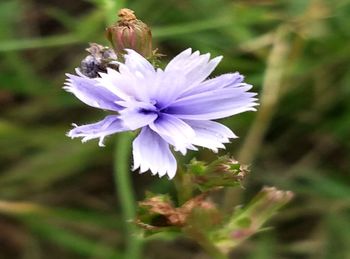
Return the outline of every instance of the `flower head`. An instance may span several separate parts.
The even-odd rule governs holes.
[[[187,49],[171,60],[164,70],[154,68],[144,57],[132,50],[126,50],[125,63],[119,63],[118,71],[108,68],[106,73],[100,73],[98,78],[88,78],[77,70],[77,75],[67,74],[68,78],[64,88],[85,103],[93,107],[111,111],[116,113],[97,123],[80,126],[77,126],[67,133],[70,138],[81,137],[83,142],[92,139],[99,138],[99,145],[103,147],[103,140],[108,135],[123,131],[141,129],[140,133],[133,142],[133,152],[134,170],[140,168],[141,173],[150,170],[154,175],[174,177],[177,169],[176,161],[171,151],[170,146],[185,155],[187,150],[197,150],[197,146],[205,147],[217,152],[219,148],[224,148],[223,143],[228,143],[230,138],[237,137],[229,128],[213,120],[227,117],[247,111],[255,111],[256,102],[255,93],[248,91],[253,87],[243,82],[243,76],[238,73],[225,74],[211,79],[207,79],[221,60],[222,56],[211,59],[209,54],[202,55],[197,51],[193,53],[191,49]]]

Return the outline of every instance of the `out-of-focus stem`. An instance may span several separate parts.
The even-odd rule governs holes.
[[[130,158],[131,146],[133,135],[129,133],[122,133],[118,135],[115,147],[114,174],[114,179],[117,193],[120,201],[120,205],[122,210],[122,214],[125,225],[126,237],[126,249],[124,258],[129,259],[136,259],[141,258],[142,246],[142,242],[138,234],[139,232],[138,228],[130,221],[135,219],[136,213],[136,202],[131,180],[131,175],[129,162]]]
[[[12,215],[22,215],[35,213],[39,214],[40,213],[47,213],[49,210],[46,208],[34,203],[28,202],[26,202],[4,201],[0,200],[0,213],[2,213]]]
[[[261,145],[264,136],[273,116],[280,94],[280,90],[282,83],[283,72],[285,71],[285,63],[289,49],[288,44],[285,38],[287,33],[286,27],[282,26],[276,32],[274,42],[267,63],[267,67],[264,78],[262,91],[260,95],[260,106],[258,110],[257,116],[243,144],[238,157],[239,161],[244,164],[248,164],[252,162]]]
[[[236,247],[245,240],[259,231],[265,222],[271,218],[277,211],[291,200],[294,195],[292,192],[279,190],[274,187],[264,187],[251,201],[248,205],[232,215],[232,217],[224,227],[216,233],[217,240],[216,245],[220,250],[227,253]],[[227,238],[228,234],[231,238],[228,243],[224,238],[219,238],[222,236]]]
[[[64,34],[44,37],[27,39],[15,40],[2,41],[0,44],[0,52],[15,51],[31,49],[53,47],[69,45],[80,43],[84,41],[84,40],[81,36],[81,38],[76,35],[69,33],[68,34]]]
[[[192,197],[192,193],[193,189],[190,175],[188,173],[184,172],[182,168],[179,168],[175,177],[174,182],[177,193],[177,195],[178,201],[180,205],[185,203],[187,201]]]
[[[218,247],[206,236],[202,232],[198,232],[196,229],[189,227],[184,230],[184,231],[186,234],[198,242],[200,245],[206,252],[211,258],[216,259],[228,259],[228,256],[220,251]]]
[[[269,126],[279,100],[282,83],[283,74],[285,70],[286,62],[289,50],[289,47],[286,38],[289,32],[288,26],[282,25],[275,32],[273,43],[267,62],[267,66],[263,83],[262,91],[260,95],[260,106],[258,109],[257,116],[246,137],[238,156],[238,161],[243,164],[250,164],[254,159],[262,143],[265,134]],[[235,195],[235,190],[228,190],[225,196],[224,204],[224,208],[228,210],[233,207],[233,198]]]
[[[253,52],[259,50],[272,44],[274,39],[275,34],[273,32],[269,32],[267,33],[262,35],[251,40],[247,41],[246,41],[238,46],[239,49],[246,52]]]

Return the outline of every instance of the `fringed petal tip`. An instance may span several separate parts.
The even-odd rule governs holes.
[[[96,137],[86,136],[83,134],[78,134],[74,133],[73,129],[66,133],[66,136],[72,139],[79,138],[79,137],[83,138],[81,140],[82,143],[86,143],[86,142],[95,138]],[[106,136],[97,137],[99,138],[98,146],[101,147],[105,147],[104,140]]]
[[[101,147],[105,147],[105,146],[104,142],[105,136],[99,138],[98,146]]]
[[[243,82],[245,78],[246,77],[239,72],[237,71],[235,72],[233,72],[232,75],[238,82]]]
[[[142,170],[140,166],[138,167],[132,167],[132,171],[138,171],[139,174],[143,174],[149,171],[150,171],[153,176],[159,175],[158,176],[159,178],[163,178],[161,177],[167,176],[168,179],[171,180],[175,177],[176,173],[176,171],[156,171],[149,168]]]
[[[221,56],[218,56],[214,58],[211,59],[210,62],[216,64],[215,66],[216,68],[216,65],[222,61],[223,57],[224,56],[219,55]]]
[[[73,123],[72,125],[74,128],[67,132],[67,136],[73,139],[78,137],[82,138],[83,143],[93,139],[99,139],[98,145],[101,147],[105,146],[103,142],[106,136],[119,132],[127,130],[123,125],[122,122],[117,115],[109,115],[102,120],[96,123],[84,125],[79,126]]]
[[[173,147],[174,151],[179,152],[180,152],[184,157],[187,153],[188,148],[189,150],[198,151],[198,148],[191,144],[187,144],[186,146],[175,146]]]
[[[156,133],[148,127],[144,127],[141,132],[136,138],[133,143],[133,159],[134,163],[133,170],[137,170],[139,167],[140,173],[145,173],[143,172],[150,171],[154,175],[159,175],[159,177],[166,175],[171,179],[175,176],[177,167],[175,158],[171,152],[168,143],[164,140]]]
[[[72,129],[67,132],[66,131],[66,136],[71,138],[72,139],[77,138],[75,137],[79,137],[75,134],[74,133],[75,128],[79,127],[78,126],[77,124],[73,123],[70,125],[73,126],[73,129]]]
[[[211,150],[216,153],[221,149],[225,149],[224,143],[230,143],[230,139],[238,138],[229,128],[225,126],[220,123],[212,121],[203,121],[189,120],[185,120],[186,123],[192,127],[195,132],[195,135],[192,140],[192,144],[198,146],[207,148]]]
[[[71,80],[77,77],[85,78],[86,79],[91,79],[89,78],[81,72],[80,68],[75,68],[74,70],[76,74],[76,75],[68,73],[65,73],[65,74],[67,78],[66,80]]]

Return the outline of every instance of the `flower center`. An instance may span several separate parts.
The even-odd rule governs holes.
[[[146,105],[142,107],[139,108],[139,112],[145,115],[151,114],[155,114],[159,115],[166,110],[165,108],[161,108],[159,103],[156,102],[158,101],[152,100],[150,101],[150,105]]]
[[[152,114],[158,114],[159,116],[160,111],[158,109],[154,110],[147,109],[143,108],[142,107],[139,111],[140,113],[145,115]]]

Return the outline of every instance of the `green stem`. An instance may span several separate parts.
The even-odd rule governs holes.
[[[238,161],[243,164],[248,164],[252,163],[258,153],[259,149],[263,143],[264,137],[268,129],[276,109],[278,102],[281,97],[281,92],[282,82],[290,47],[286,39],[289,33],[289,28],[285,25],[281,25],[274,34],[273,39],[273,44],[267,61],[267,65],[264,77],[262,91],[260,95],[260,105],[255,119],[238,154]],[[224,204],[223,206],[226,211],[231,211],[234,205],[234,201],[231,197],[238,197],[236,189],[228,189],[224,197]]]
[[[178,201],[179,205],[182,205],[192,197],[192,189],[190,176],[188,173],[184,172],[182,168],[179,168],[174,179],[174,182],[177,194]]]
[[[57,35],[38,38],[24,39],[18,39],[0,42],[0,52],[13,51],[23,50],[36,48],[53,47],[82,43],[83,39],[76,36],[78,35],[71,34],[64,34],[60,35]]]
[[[210,257],[210,258],[217,259],[228,259],[228,256],[220,251],[210,239],[203,233],[197,229],[193,227],[188,227],[184,229],[184,233],[188,234],[186,235],[188,236],[197,241],[197,242],[206,252]]]
[[[122,133],[118,135],[115,147],[114,174],[114,178],[116,189],[120,202],[122,213],[123,220],[125,224],[126,238],[126,249],[124,258],[131,259],[137,259],[141,257],[142,247],[142,242],[138,234],[139,231],[137,227],[130,221],[135,219],[136,213],[136,201],[132,186],[131,177],[130,167],[129,163],[131,150],[131,146],[133,135],[129,133]]]

